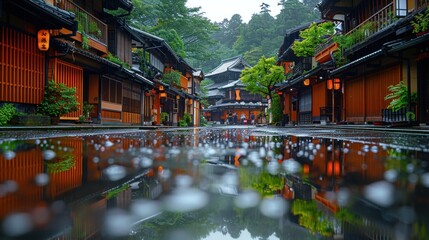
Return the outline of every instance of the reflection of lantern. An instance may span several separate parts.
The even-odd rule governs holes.
[[[308,79],[305,79],[303,83],[304,83],[304,86],[309,86],[310,84],[310,79],[306,78]]]
[[[50,37],[49,31],[45,29],[42,29],[38,31],[38,47],[40,51],[48,51],[49,47]]]
[[[330,176],[334,175],[335,176],[339,176],[340,174],[341,167],[340,166],[340,162],[338,161],[333,161],[335,162],[330,161],[328,162],[327,171],[327,175]]]

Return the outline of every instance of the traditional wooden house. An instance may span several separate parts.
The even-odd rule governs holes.
[[[322,66],[323,70],[314,74],[314,69],[296,79],[295,83],[300,81],[307,82],[313,90],[312,96],[316,101],[312,101],[311,113],[312,121],[319,119],[335,122],[372,123],[385,123],[410,120],[409,116],[416,115],[416,120],[422,123],[427,122],[429,118],[427,113],[429,108],[427,77],[427,51],[425,47],[428,39],[427,35],[416,36],[413,32],[413,23],[417,14],[423,14],[427,7],[428,1],[385,0],[381,1],[335,1],[325,0],[320,3],[319,7],[323,20],[339,23],[339,28],[337,34],[316,48],[314,59],[318,62],[318,67]],[[389,94],[388,87],[397,84],[402,81],[406,84],[409,98],[408,106],[398,113],[386,108],[390,103],[384,99]],[[282,86],[279,90],[295,89],[292,84]],[[417,93],[417,102],[412,97],[413,93]],[[329,63],[333,66],[326,68]]]
[[[9,83],[2,81],[0,102],[11,102],[26,112],[34,111],[36,105],[42,101],[44,87],[49,79],[76,88],[76,97],[80,105],[78,111],[62,116],[62,120],[77,120],[81,116],[84,105],[88,104],[94,106],[91,116],[92,120],[97,123],[143,124],[143,97],[144,89],[153,88],[153,83],[131,68],[132,60],[132,33],[126,29],[126,25],[120,16],[114,16],[110,10],[116,10],[121,9],[129,13],[132,9],[132,4],[129,0],[106,1],[73,1],[69,0],[55,1],[37,1],[29,0],[17,5],[14,1],[2,1],[2,29],[1,41],[2,51],[9,54],[2,56],[2,79],[8,79]],[[38,49],[37,34],[41,29],[50,34],[50,39],[42,50]],[[23,11],[28,12],[30,17],[21,18]],[[15,63],[13,56],[17,57]]]
[[[72,39],[80,43],[80,47],[76,47],[75,42],[67,41],[58,43],[71,47],[72,51],[66,53],[62,59],[70,64],[78,65],[82,70],[82,74],[78,74],[80,79],[70,86],[76,86],[77,82],[83,81],[83,90],[79,91],[82,95],[81,99],[96,107],[93,113],[94,120],[99,123],[142,124],[142,98],[144,87],[148,88],[154,84],[131,69],[132,61],[132,35],[125,27],[126,25],[120,16],[115,16],[106,11],[122,9],[129,13],[132,9],[131,1],[103,1],[99,2],[85,1],[65,1],[54,1],[57,6],[68,11],[76,12],[79,25],[77,35]]]
[[[326,111],[326,105],[330,102],[327,100],[331,99],[325,86],[325,82],[320,78],[326,70],[332,67],[331,61],[324,64],[317,64],[313,57],[297,57],[292,48],[294,42],[300,40],[300,32],[310,26],[310,24],[306,24],[292,29],[288,30],[284,38],[284,40],[279,50],[278,59],[278,63],[284,67],[285,71],[286,81],[282,83],[278,86],[277,91],[280,95],[282,100],[284,118],[283,123],[300,124],[304,124],[320,122],[321,118],[321,112]],[[316,21],[317,25],[322,21]]]
[[[135,51],[135,62],[139,69],[144,73],[146,78],[153,80],[155,83],[155,88],[145,92],[145,116],[151,116],[144,119],[154,124],[178,125],[178,122],[185,117],[185,113],[190,115],[192,121],[192,125],[199,125],[199,120],[198,116],[200,111],[195,110],[200,108],[195,89],[197,85],[193,75],[195,71],[185,60],[177,55],[164,39],[135,28],[131,28],[136,38],[133,42],[133,47],[140,50]]]
[[[251,114],[255,116],[255,122],[258,115],[262,112],[264,112],[267,105],[267,100],[256,94],[252,94],[246,91],[244,85],[240,80],[240,76],[243,69],[251,66],[240,56],[224,60],[223,60],[219,66],[207,73],[206,78],[212,80],[213,84],[207,86],[208,92],[208,100],[210,105],[204,110],[205,117],[210,121],[214,121],[224,123],[230,115],[234,114],[238,115],[238,123],[240,123],[242,114],[245,118],[246,122],[250,122],[251,118]],[[229,122],[231,125],[231,118]]]
[[[42,50],[38,48],[38,39],[37,37],[39,30],[44,29],[48,30],[52,38],[60,39],[69,36],[74,36],[78,26],[75,20],[75,14],[60,9],[50,4],[40,1],[25,0],[21,1],[10,1],[6,0],[0,2],[0,98],[0,102],[8,102],[15,103],[17,107],[25,111],[32,111],[35,105],[40,103],[43,99],[45,83],[48,78],[48,70],[50,66],[50,62],[58,61],[54,50],[46,51],[49,45],[41,45]],[[61,29],[67,30],[70,34],[64,35],[60,33]],[[67,65],[62,67],[66,69]],[[76,76],[70,76],[71,79]]]

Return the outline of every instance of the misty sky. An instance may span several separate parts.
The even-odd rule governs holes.
[[[259,13],[262,2],[266,3],[270,5],[271,15],[276,16],[280,12],[281,8],[278,4],[279,0],[188,0],[187,7],[201,7],[201,11],[206,13],[204,15],[208,18],[213,21],[220,22],[225,18],[230,19],[232,15],[237,13],[241,15],[243,21],[247,23],[251,18],[254,13]]]

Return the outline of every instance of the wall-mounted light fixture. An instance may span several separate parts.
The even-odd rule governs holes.
[[[311,82],[309,78],[305,79],[303,82],[304,86],[309,86]]]

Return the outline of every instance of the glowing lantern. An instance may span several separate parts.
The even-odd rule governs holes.
[[[305,79],[303,83],[304,83],[304,86],[309,86],[310,84],[310,79]]]
[[[341,82],[339,78],[335,78],[334,81],[334,90],[339,90],[341,87]]]
[[[332,90],[333,88],[333,80],[332,79],[328,79],[327,82],[327,89]]]
[[[38,31],[38,47],[40,51],[48,51],[49,49],[50,36],[49,31],[45,29],[42,29]]]

